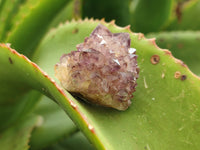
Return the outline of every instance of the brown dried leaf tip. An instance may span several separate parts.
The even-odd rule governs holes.
[[[112,33],[104,26],[100,24],[96,28],[91,34],[90,36],[85,38],[84,43],[77,45],[77,51],[73,51],[68,54],[64,54],[61,58],[59,63],[55,66],[55,73],[56,77],[60,80],[62,86],[68,91],[72,93],[75,93],[90,102],[96,104],[114,108],[120,110],[126,110],[131,103],[132,94],[135,90],[136,83],[136,79],[138,78],[139,69],[137,64],[137,60],[136,49],[130,47],[130,37],[128,33]]]

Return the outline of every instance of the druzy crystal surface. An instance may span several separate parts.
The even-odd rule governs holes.
[[[73,94],[77,94],[85,99],[89,102],[96,104],[114,108],[120,110],[126,110],[129,106],[133,97],[132,93],[135,91],[136,81],[138,77],[139,69],[137,65],[137,57],[135,48],[130,48],[130,37],[128,33],[112,33],[104,26],[100,24],[94,30],[89,37],[85,37],[84,43],[77,45],[77,51],[73,51],[68,54],[64,54],[60,59],[60,63],[55,65],[55,73],[56,77],[60,80],[61,84],[65,89]]]

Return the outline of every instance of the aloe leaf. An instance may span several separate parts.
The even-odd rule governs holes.
[[[116,20],[116,24],[123,26],[130,24],[130,16],[129,5],[130,1],[128,0],[122,0],[124,1],[118,0],[113,1],[103,0],[95,0],[97,1],[91,0],[83,0],[82,8],[82,12],[83,18],[87,17],[91,18],[92,17],[98,19],[106,18],[105,19],[106,21],[110,21],[114,19]]]
[[[0,0],[0,15],[2,10],[2,9],[5,3],[5,0]]]
[[[76,150],[80,149],[80,147],[85,150],[95,150],[95,149],[91,143],[89,143],[87,139],[85,137],[81,132],[78,132],[76,133],[69,138],[63,141],[61,144],[64,148],[68,148],[70,150]]]
[[[126,149],[126,146],[134,147],[140,149],[145,147],[150,147],[156,149],[169,149],[171,142],[173,147],[177,147],[184,148],[180,145],[191,147],[182,141],[187,133],[190,132],[192,126],[199,123],[198,121],[194,122],[190,120],[191,113],[188,107],[193,103],[198,107],[199,98],[193,98],[192,94],[187,96],[188,86],[193,86],[191,79],[194,79],[197,85],[194,88],[196,94],[198,94],[199,88],[199,79],[189,72],[187,68],[178,63],[168,54],[169,52],[160,50],[154,45],[152,40],[147,40],[136,34],[131,34],[132,42],[132,47],[136,48],[139,60],[139,65],[142,72],[139,79],[138,88],[133,101],[133,106],[125,112],[121,112],[92,106],[88,106],[88,104],[82,103],[77,105],[84,113],[92,124],[96,133],[99,134],[100,139],[106,148],[111,149]],[[60,27],[56,30],[51,32],[44,40],[40,46],[35,56],[35,61],[51,75],[53,76],[53,71],[50,66],[56,64],[55,58],[59,58],[62,54],[74,50],[77,43],[81,43],[85,37],[89,35],[99,22],[87,21],[86,22],[70,23]],[[186,125],[181,119],[186,114],[189,124],[185,123],[188,125],[187,131],[181,132],[179,136],[173,133],[175,129],[178,133],[178,129],[181,129],[181,124]],[[163,61],[159,64],[155,66],[151,64],[150,57],[155,54],[160,55],[160,57]],[[175,79],[174,75],[176,71],[180,71],[183,74],[187,74],[188,80],[183,81]],[[127,32],[127,30],[114,27],[110,24],[108,27],[116,32]],[[52,56],[46,54],[48,50],[53,52]],[[191,136],[189,139],[194,141],[194,145],[198,143]],[[166,87],[167,93],[161,90],[163,86]],[[144,135],[148,134],[149,138],[144,139]],[[171,113],[181,111],[174,116]],[[126,139],[123,141],[124,145],[120,143],[121,139]],[[73,32],[74,30],[79,30],[75,35]],[[194,130],[193,132],[194,136],[198,137]],[[169,134],[173,134],[174,137],[173,140]],[[183,98],[180,96],[185,90]],[[113,144],[109,146],[106,141]],[[158,135],[161,131],[164,134]],[[166,139],[169,143],[166,145]],[[183,103],[182,99],[187,102]],[[76,43],[73,41],[81,41]],[[51,59],[51,63],[47,61]],[[169,89],[173,89],[171,93]],[[148,124],[152,121],[152,125]],[[177,141],[175,145],[173,141]],[[188,102],[192,102],[189,105]],[[182,116],[180,112],[184,114]],[[170,124],[166,124],[167,121]]]
[[[133,31],[138,32],[146,33],[151,32],[155,32],[160,30],[168,21],[171,15],[172,9],[173,0],[161,0],[163,1],[157,0],[153,0],[149,1],[143,0],[133,0],[134,3],[132,4],[134,5],[132,10],[131,21],[131,26],[133,30]]]
[[[1,84],[0,91],[1,96],[0,103],[0,130],[4,130],[13,123],[18,122],[20,118],[23,118],[35,108],[34,112],[43,117],[43,123],[33,131],[33,136],[31,139],[31,143],[34,148],[43,147],[50,143],[54,142],[59,139],[77,130],[70,119],[65,115],[63,111],[50,101],[43,97],[41,102],[38,104],[41,94],[31,89],[30,85],[27,84],[29,79],[33,84],[37,80],[33,78],[32,74],[29,69],[26,69],[26,65],[30,63],[26,62],[25,64],[21,64],[15,59],[19,57],[22,60],[26,59],[26,57],[17,55],[15,51],[12,51],[8,56],[4,54],[2,49],[8,47],[5,45],[1,45],[0,52],[1,52],[0,57],[1,57],[0,62],[0,75],[0,86]],[[38,73],[35,64],[32,64],[32,70],[36,78]],[[59,125],[59,130],[53,130],[58,127]],[[35,84],[39,85],[42,83],[38,82]],[[45,88],[40,89],[45,92]],[[56,123],[54,118],[54,117],[56,117]]]
[[[6,0],[2,1],[2,3],[0,7],[0,21],[1,19],[0,28],[0,41],[3,41],[4,40],[7,33],[10,29],[11,27],[11,23],[12,19],[16,14],[18,12],[20,5],[25,1],[23,0]]]
[[[174,32],[169,32],[153,33],[146,36],[149,37],[156,37],[156,41],[159,47],[160,46],[162,48],[170,49],[172,53],[175,57],[180,59],[184,61],[189,67],[192,71],[198,75],[200,75],[200,71],[199,67],[200,61],[200,53],[198,52],[200,45],[200,32],[198,31],[172,31]]]
[[[200,113],[199,108],[200,79],[187,69],[187,67],[183,66],[181,61],[174,59],[169,51],[158,48],[153,39],[149,40],[145,38],[140,34],[132,33],[128,27],[122,28],[115,26],[114,23],[106,23],[102,21],[85,20],[81,21],[68,23],[49,33],[44,39],[40,45],[34,56],[34,60],[52,77],[54,77],[53,67],[61,55],[75,49],[76,44],[83,42],[84,38],[88,36],[99,23],[106,25],[112,32],[126,32],[130,33],[131,39],[131,47],[137,48],[138,62],[141,72],[138,81],[138,86],[133,98],[131,107],[126,111],[122,112],[111,109],[90,105],[74,98],[67,92],[62,90],[53,80],[46,75],[35,65],[15,52],[14,56],[16,63],[16,68],[23,64],[26,71],[30,73],[29,79],[25,78],[23,73],[21,74],[25,83],[42,92],[55,100],[68,114],[76,124],[94,145],[98,149],[120,149],[164,149],[175,149],[179,150],[188,149],[198,149],[199,145],[200,122],[199,117]],[[11,54],[13,50],[10,50],[4,46],[0,52],[5,54],[6,61]],[[157,54],[161,60],[155,65],[151,63],[151,58]],[[177,77],[177,71],[180,72],[180,78]],[[20,70],[15,70],[17,77]]]
[[[6,85],[11,85],[20,84],[20,82],[15,82],[11,80],[10,80],[9,76],[7,79],[3,78],[2,74],[1,74],[0,78],[0,82],[1,86],[0,91],[1,96],[0,103],[0,123],[1,121],[0,127],[0,131],[5,130],[8,126],[12,124],[21,118],[23,118],[30,112],[31,112],[38,101],[37,99],[39,98],[41,94],[36,91],[32,90],[26,91],[25,93],[20,89],[24,89],[23,85],[21,86],[16,86],[18,87],[13,86],[13,88],[12,88]]]
[[[45,150],[50,150],[48,149],[55,150],[79,150],[80,148],[84,150],[95,150],[95,149],[91,143],[89,143],[85,136],[80,132],[78,132],[74,134],[68,138],[64,139],[65,140],[59,141],[59,142],[44,149]]]
[[[80,102],[76,103],[77,107],[80,109],[94,128],[89,128],[96,133],[105,148],[110,149],[131,149],[135,148],[142,149],[145,147],[149,147],[155,149],[168,149],[176,147],[183,149],[186,147],[195,148],[198,144],[197,140],[200,135],[196,135],[195,126],[199,123],[198,119],[199,111],[195,112],[197,121],[191,119],[192,112],[189,111],[193,104],[198,107],[199,99],[195,95],[199,93],[199,78],[196,78],[188,69],[184,67],[176,60],[172,58],[168,51],[159,50],[155,45],[153,40],[148,40],[141,37],[143,35],[131,34],[132,43],[132,47],[136,48],[139,60],[139,65],[141,69],[141,73],[139,78],[137,91],[134,98],[132,107],[128,110],[124,112],[120,112],[113,110],[92,106]],[[76,44],[82,42],[85,37],[89,35],[99,22],[88,21],[84,22],[72,22],[60,27],[56,30],[52,31],[44,40],[41,44],[35,56],[35,60],[46,72],[52,76],[54,73],[50,66],[52,66],[57,62],[54,58],[58,58],[63,54],[75,49]],[[158,54],[162,61],[157,65],[153,65],[150,60],[153,55]],[[187,80],[183,81],[174,77],[175,71],[180,71],[182,74],[187,76]],[[129,32],[128,29],[121,29],[109,24],[108,26],[112,31],[119,32]],[[194,91],[187,95],[189,88],[188,87],[192,87]],[[185,138],[189,133],[194,134],[195,138],[191,136],[187,139]],[[192,141],[193,145],[187,144],[188,141]],[[51,51],[52,52],[52,56],[46,54]],[[83,129],[81,124],[80,128],[85,132],[86,129]],[[79,31],[74,35],[74,30]],[[183,116],[188,121],[182,120]],[[184,132],[181,130],[184,125]],[[193,82],[197,82],[194,87]],[[164,86],[167,90],[162,90]],[[124,139],[122,143],[121,139]]]
[[[55,84],[54,81],[50,81],[46,73],[41,73],[36,64],[32,63],[24,56],[19,54],[4,44],[0,44],[0,57],[2,57],[0,60],[1,67],[0,70],[1,74],[0,79],[0,84],[2,85],[0,91],[1,97],[0,110],[1,128],[4,129],[9,125],[14,122],[18,121],[22,115],[26,115],[29,110],[33,108],[38,101],[40,96],[39,92],[31,91],[29,94],[30,88],[29,86],[35,84],[35,89],[39,88],[43,93],[48,93],[48,88],[42,86],[39,78],[45,79],[51,84]],[[64,118],[58,118],[63,116],[63,111],[57,108],[59,107],[53,106],[49,101],[46,105],[47,108],[43,110],[45,112],[41,112],[37,109],[44,108],[44,105],[36,107],[36,113],[41,114],[44,120],[42,125],[34,130],[33,136],[31,142],[34,148],[39,148],[44,146],[47,144],[51,143],[60,138],[67,135],[72,133],[77,130],[71,121],[66,115]],[[53,85],[54,87],[58,93],[62,92]],[[60,126],[59,130],[53,130],[59,126]],[[52,110],[54,107],[55,112],[53,114]],[[57,117],[57,121],[56,123],[54,117]],[[51,110],[46,111],[50,106]],[[49,94],[46,95],[51,97]]]
[[[199,16],[200,10],[200,0],[192,0],[194,1],[190,1],[183,3],[177,3],[174,13],[172,15],[170,23],[166,26],[166,30],[199,30],[200,28],[200,20]],[[195,17],[195,22],[194,20]]]
[[[41,125],[34,129],[33,133],[32,133],[30,142],[31,148],[32,149],[37,150],[35,149],[40,149],[45,147],[56,142],[57,141],[70,136],[75,132],[77,132],[77,128],[68,116],[67,117],[65,113],[63,110],[47,97],[46,96],[42,96],[39,102],[34,110],[34,114],[41,116],[43,121],[42,121]]]
[[[63,0],[59,1],[51,0],[42,0],[36,1],[31,0],[31,4],[35,4],[34,5],[30,5],[26,4],[30,7],[28,7],[25,5],[26,11],[28,8],[28,12],[24,13],[23,12],[24,10],[22,9],[22,14],[23,14],[19,20],[20,21],[16,21],[5,42],[12,43],[12,47],[17,49],[25,55],[30,57],[32,52],[37,45],[44,34],[47,30],[49,25],[58,12],[61,11],[70,0]]]
[[[35,126],[40,123],[40,118],[36,116],[28,116],[26,119],[20,120],[19,121],[17,124],[12,124],[14,125],[10,127],[2,132],[0,137],[0,141],[1,149],[4,150],[28,150],[29,146],[30,145],[28,145],[31,134],[32,131]]]
[[[60,24],[70,20],[72,20],[72,19],[74,16],[74,4],[75,0],[73,0],[69,2],[65,7],[64,9],[63,7],[63,11],[62,9],[53,20],[49,26],[49,28],[56,27]]]
[[[73,18],[76,19],[76,20],[81,18],[82,16],[82,10],[83,2],[82,4],[83,0],[73,0]]]

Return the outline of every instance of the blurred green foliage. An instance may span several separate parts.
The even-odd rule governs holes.
[[[130,25],[133,32],[140,32],[149,38],[156,38],[156,42],[159,47],[169,49],[175,57],[184,61],[195,74],[200,75],[200,71],[199,67],[200,61],[200,0],[61,0],[57,1],[53,0],[0,0],[0,43],[11,43],[11,47],[16,49],[21,53],[25,55],[30,59],[34,59],[34,54],[37,54],[37,50],[46,34],[60,25],[68,21],[88,18],[103,19],[108,22],[114,20],[117,25],[122,26],[126,26]],[[21,86],[23,81],[18,82],[17,77],[13,78],[9,75],[4,74],[4,68],[0,66],[1,75],[7,78],[0,78],[0,92],[1,96],[0,103],[0,149],[7,150],[25,150],[29,149],[62,150],[74,150],[79,149],[92,150],[94,148],[87,140],[68,117],[64,118],[65,115],[61,108],[51,103],[49,98],[42,96],[39,92],[31,91],[29,86],[25,87]],[[40,118],[43,118],[43,125],[38,126],[38,122],[42,122]],[[32,147],[28,146],[29,140]],[[12,74],[16,74],[12,69]],[[149,149],[148,146],[143,149]],[[79,31],[73,30],[74,33]],[[13,63],[11,59],[9,63]],[[60,129],[54,129],[58,127]]]

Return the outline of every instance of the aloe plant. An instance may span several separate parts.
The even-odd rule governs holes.
[[[158,11],[165,17],[161,18],[156,15],[157,11],[153,6],[159,1],[156,0],[152,1],[152,5],[148,6],[148,2],[132,0],[130,4],[128,1],[122,2],[124,7],[119,7],[119,10],[112,10],[108,16],[102,16],[101,10],[87,11],[87,7],[93,8],[94,3],[92,1],[66,0],[61,1],[33,0],[8,0],[6,1],[0,1],[0,18],[6,20],[1,22],[0,29],[1,42],[0,47],[0,93],[1,97],[0,102],[0,142],[1,148],[6,150],[49,149],[59,150],[66,149],[110,149],[108,150],[136,149],[140,150],[147,149],[163,150],[174,149],[180,150],[197,149],[200,145],[200,110],[199,112],[200,82],[198,64],[199,57],[198,53],[199,41],[200,36],[198,31],[185,31],[181,24],[175,21],[176,17],[174,10],[180,1],[171,0],[164,3],[159,3],[161,11]],[[103,24],[113,33],[125,32],[130,34],[131,42],[131,47],[136,49],[140,71],[137,88],[132,100],[132,104],[126,111],[121,111],[89,104],[76,97],[74,97],[62,87],[57,79],[55,78],[54,65],[58,62],[61,55],[76,49],[76,45],[83,42],[86,36],[87,38],[98,24]],[[182,1],[187,8],[197,6],[199,1],[188,2]],[[103,1],[100,6],[106,10],[111,8],[109,2]],[[127,25],[126,27],[120,27],[116,25],[114,21],[108,22],[104,21],[103,17],[107,19],[117,19],[116,24]],[[84,16],[92,16],[100,19],[78,19],[81,15],[80,10]],[[191,9],[182,9],[182,13],[189,14]],[[196,29],[191,26],[187,26],[187,29],[199,30],[197,21]],[[143,22],[152,15],[154,23],[150,21]],[[184,24],[191,19],[186,17],[182,24]],[[190,71],[185,64],[186,63],[197,75]],[[118,12],[123,19],[115,18]],[[136,32],[143,32],[149,34],[135,33],[134,28]],[[193,9],[196,14],[199,9]],[[178,29],[183,31],[168,31]],[[123,8],[130,8],[129,11]],[[13,7],[9,7],[11,3]],[[140,12],[140,16],[136,16]],[[157,37],[156,41],[153,37]],[[162,48],[170,49],[170,51]],[[178,58],[174,58],[172,54]]]

